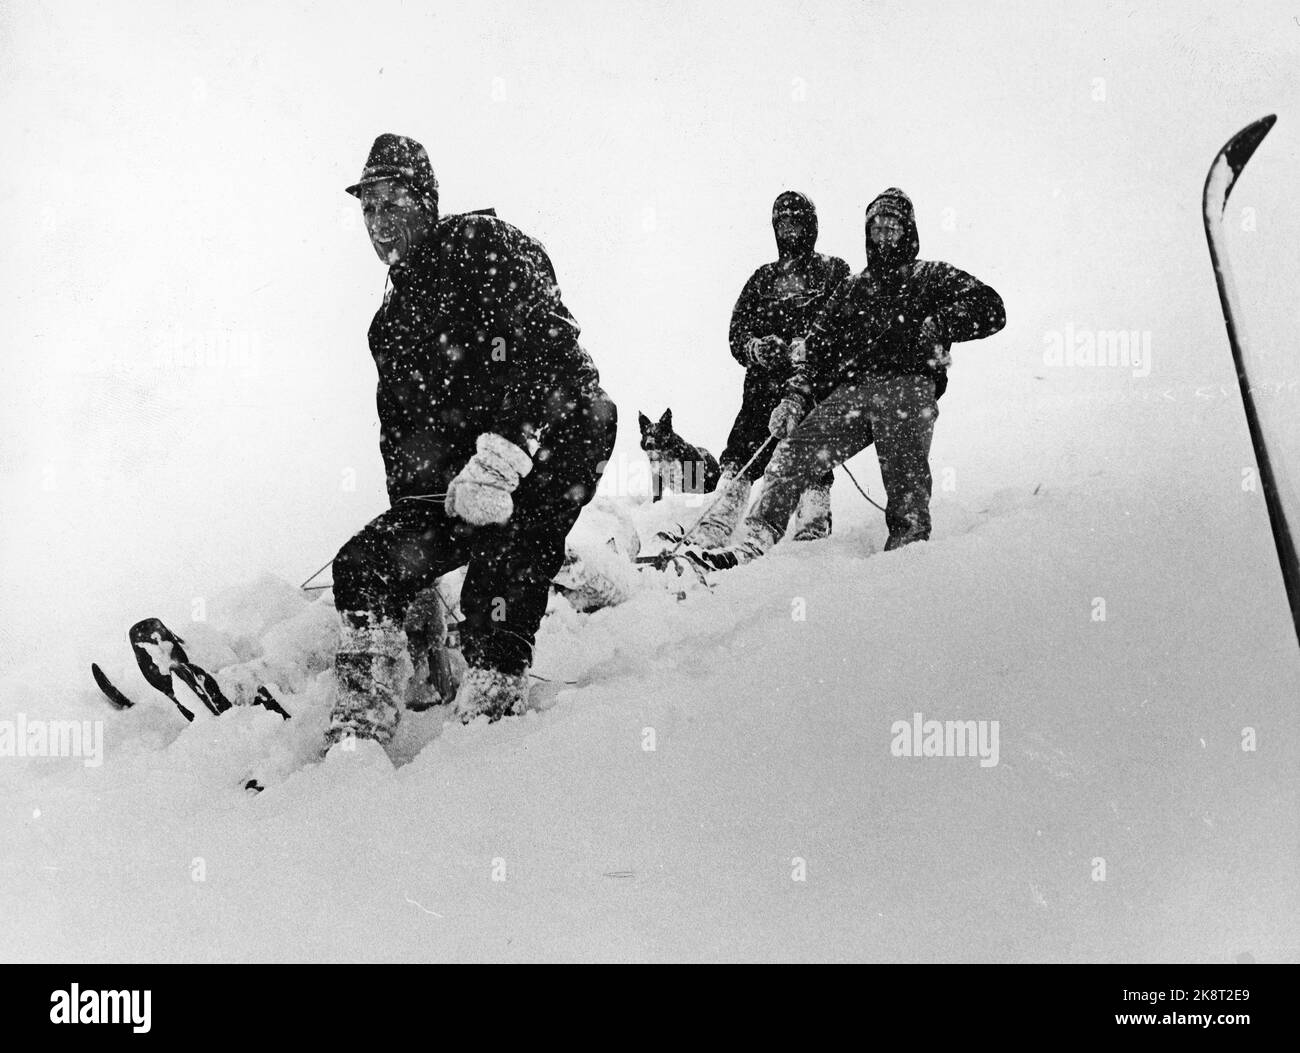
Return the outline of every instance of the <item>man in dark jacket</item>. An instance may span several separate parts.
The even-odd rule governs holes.
[[[424,148],[409,138],[385,134],[376,139],[359,183],[347,190],[360,199],[371,244],[390,269],[384,300],[369,329],[369,347],[377,368],[380,444],[392,507],[347,541],[334,560],[334,598],[344,626],[335,665],[338,691],[326,745],[352,737],[388,742],[397,722],[410,666],[402,620],[413,600],[445,573],[468,564],[461,597],[461,641],[468,668],[452,703],[464,721],[484,713],[492,720],[521,710],[527,700],[528,666],[552,579],[562,565],[566,535],[594,491],[615,442],[616,412],[578,338],[579,327],[563,303],[550,261],[539,243],[489,212],[439,217],[437,183]]]
[[[874,439],[887,495],[888,550],[929,537],[931,482],[928,455],[938,410],[936,400],[946,386],[951,343],[989,337],[1005,325],[1004,305],[995,290],[948,263],[918,259],[919,241],[911,200],[900,190],[891,187],[874,200],[866,211],[866,268],[840,286],[823,307],[806,340],[794,347],[795,370],[770,421],[770,432],[782,439],[769,463],[760,500],[745,524],[746,538],[734,547],[692,553],[704,565],[720,569],[747,562],[769,550],[783,535],[787,519],[805,485],[854,455]]]
[[[790,343],[805,335],[827,298],[850,273],[844,260],[814,252],[819,229],[814,204],[800,192],[786,191],[773,204],[772,221],[778,249],[778,260],[759,267],[747,281],[733,310],[728,337],[732,356],[746,369],[741,406],[720,461],[723,473],[713,505],[688,535],[689,542],[708,546],[726,544],[745,510],[753,482],[761,477],[771,455],[770,447],[740,473],[768,437],[769,416],[782,399],[791,372]],[[830,534],[830,489],[832,478],[829,468],[806,489],[799,501],[794,529],[797,540],[811,540]]]

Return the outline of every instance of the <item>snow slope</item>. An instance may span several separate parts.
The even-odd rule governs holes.
[[[1231,424],[1231,407],[1199,416],[1159,399],[1116,404],[1113,416],[1138,414],[1205,455],[1174,477],[1155,459],[1145,477],[1093,468],[981,493],[937,495],[935,541],[884,555],[880,516],[843,483],[835,489],[836,536],[825,542],[789,545],[684,597],[652,583],[621,606],[582,616],[557,601],[543,626],[536,672],[566,682],[542,711],[490,726],[438,728],[434,715],[407,719],[396,769],[310,762],[329,702],[330,605],[268,578],[222,598],[187,636],[192,656],[219,669],[260,649],[294,721],[247,709],[189,726],[131,675],[129,655],[109,669],[142,705],[115,715],[71,669],[29,670],[5,682],[0,718],[104,719],[105,763],[30,758],[1,760],[0,955],[7,959],[287,960],[777,959],[786,960],[1294,960],[1297,956],[1296,700],[1300,669],[1279,586],[1268,587],[1272,554],[1258,503],[1196,499],[1197,473],[1215,474],[1213,418]],[[928,718],[1000,721],[999,760],[891,757],[891,725],[917,712]],[[641,522],[691,514],[679,499],[652,511],[628,502]],[[272,783],[256,798],[239,789],[250,770]],[[1241,750],[1246,726],[1256,729],[1258,750]],[[1106,621],[1092,621],[1095,597],[1106,599]]]
[[[0,171],[0,363],[0,721],[103,720],[104,763],[0,756],[0,959],[723,959],[1297,959],[1299,668],[1206,255],[1199,206],[1205,167],[1229,134],[1268,111],[1281,117],[1234,193],[1229,250],[1257,349],[1261,416],[1300,466],[1295,348],[1300,159],[1294,11],[1283,5],[1044,3],[699,2],[619,4],[371,4],[364,19],[344,5],[66,3],[0,7],[0,125],[15,162]],[[627,604],[584,617],[557,607],[541,634],[537,671],[553,679],[545,711],[492,726],[438,732],[433,714],[406,723],[395,773],[323,768],[310,760],[328,708],[333,611],[293,587],[384,505],[366,330],[385,283],[346,187],[380,131],[411,133],[429,146],[448,212],[491,205],[545,243],[623,422],[618,470],[637,461],[635,413],[671,407],[682,434],[719,452],[740,397],[741,374],[722,343],[744,277],[771,255],[770,202],[791,187],[818,202],[822,249],[862,266],[862,207],[886,185],[904,186],[917,202],[924,251],[989,280],[1009,306],[1005,332],[958,349],[933,448],[936,534],[929,546],[880,555],[881,519],[842,479],[834,490],[836,535],[718,579],[713,592],[640,589]],[[142,683],[127,653],[127,624],[160,615],[227,684],[272,680],[295,720],[244,710],[192,727]],[[891,724],[913,715],[1000,721],[1000,763],[891,757]],[[1149,337],[1152,359],[1142,369],[1050,366],[1047,350],[1080,331]],[[112,714],[88,680],[96,660],[142,705]],[[880,481],[870,452],[850,466],[877,499]],[[238,787],[254,771],[271,787],[253,799]]]

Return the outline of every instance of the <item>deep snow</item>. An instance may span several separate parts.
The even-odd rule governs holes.
[[[684,597],[653,581],[618,607],[580,615],[558,599],[543,626],[536,671],[554,681],[540,711],[490,726],[438,728],[437,713],[408,717],[396,749],[399,768],[311,761],[329,703],[330,602],[268,578],[212,602],[205,625],[174,620],[194,658],[217,670],[258,650],[294,721],[247,709],[189,726],[135,674],[123,636],[105,665],[141,706],[111,714],[91,684],[32,669],[6,683],[0,717],[103,719],[106,760],[5,759],[0,887],[6,959],[571,959],[1174,960],[1293,959],[1297,956],[1295,722],[1300,670],[1256,494],[1234,504],[1191,500],[1182,480],[1148,472],[1142,483],[1091,470],[960,499],[937,493],[934,542],[883,555],[880,516],[841,481],[835,489],[836,535],[827,542],[789,545]],[[891,724],[913,716],[1000,721],[1000,759],[891,757]],[[1157,425],[1176,431],[1194,421],[1162,400],[1116,404],[1113,413],[1163,414]],[[642,525],[699,513],[675,496],[656,509],[625,502]],[[1234,418],[1225,410],[1197,420],[1179,438],[1212,447],[1206,423]],[[254,770],[271,784],[256,798],[239,789]],[[1258,750],[1241,750],[1246,726],[1256,729]],[[1093,621],[1094,598],[1105,598],[1106,621]]]

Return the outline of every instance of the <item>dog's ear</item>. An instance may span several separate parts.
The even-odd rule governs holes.
[[[639,411],[638,415],[640,428],[643,434],[650,426],[652,422],[650,420],[644,413]]]
[[[672,428],[672,412],[670,408],[667,408],[661,417],[659,423],[661,427]]]

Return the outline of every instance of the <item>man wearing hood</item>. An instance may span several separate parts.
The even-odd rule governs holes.
[[[936,401],[946,387],[951,343],[989,337],[1005,326],[1004,302],[992,288],[946,262],[918,260],[919,242],[912,202],[901,190],[891,187],[874,200],[866,211],[866,269],[844,282],[823,306],[804,340],[794,346],[795,369],[769,422],[771,433],[782,439],[767,466],[761,497],[745,524],[745,539],[735,546],[689,553],[713,570],[733,567],[762,555],[781,538],[789,515],[805,486],[875,441],[887,498],[888,549],[929,538],[931,482],[928,455],[938,410]]]
[[[368,330],[369,348],[377,369],[380,442],[391,507],[348,541],[333,560],[334,597],[343,625],[335,666],[337,692],[326,747],[347,739],[391,740],[411,670],[403,619],[417,596],[454,568],[468,565],[461,594],[461,642],[468,667],[453,701],[453,712],[465,722],[482,713],[491,720],[520,711],[526,702],[533,642],[547,603],[550,583],[563,562],[565,536],[594,492],[615,440],[616,412],[578,338],[580,328],[562,301],[550,260],[541,244],[490,212],[439,216],[437,183],[424,147],[408,137],[384,134],[375,141],[359,182],[346,190],[359,199],[372,246],[389,269],[385,297]]]
[[[759,267],[747,281],[733,310],[728,337],[732,355],[745,369],[742,403],[720,461],[722,475],[715,500],[704,517],[687,535],[687,542],[708,546],[726,544],[746,509],[753,482],[762,476],[772,452],[768,449],[740,473],[768,437],[769,416],[782,400],[792,370],[790,344],[805,335],[817,314],[830,295],[850,273],[846,261],[814,252],[819,228],[815,208],[804,194],[787,190],[773,204],[772,219],[779,259]],[[808,486],[799,499],[794,529],[797,541],[829,536],[831,471],[829,467]]]

